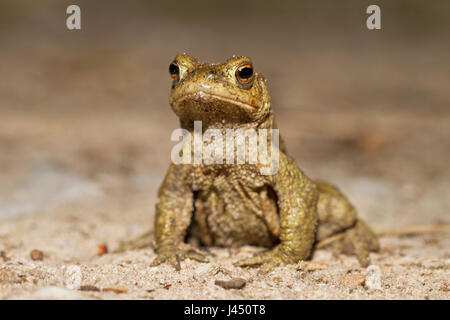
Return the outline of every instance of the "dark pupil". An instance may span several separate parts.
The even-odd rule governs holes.
[[[249,67],[245,67],[239,70],[238,69],[238,74],[240,78],[245,79],[246,79],[250,78],[253,74],[253,69]]]
[[[169,73],[172,75],[177,75],[179,73],[179,69],[177,65],[173,64],[170,64],[169,69]]]

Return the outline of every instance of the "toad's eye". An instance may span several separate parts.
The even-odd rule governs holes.
[[[172,62],[169,67],[169,73],[171,77],[174,81],[178,81],[180,76],[179,68],[176,62]]]
[[[236,69],[236,70],[235,74],[236,78],[240,84],[245,85],[250,85],[254,78],[254,74],[253,67],[251,64],[245,64],[240,66]]]

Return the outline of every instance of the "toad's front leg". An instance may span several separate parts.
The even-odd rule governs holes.
[[[172,164],[169,169],[165,179],[158,193],[158,202],[156,206],[155,235],[157,256],[151,264],[152,267],[164,263],[168,263],[173,266],[176,270],[180,270],[180,262],[187,258],[193,259],[202,262],[207,262],[207,258],[199,251],[184,243],[184,238],[192,218],[193,210],[193,193],[188,181],[189,173],[189,168],[184,165],[176,165]]]
[[[280,243],[276,248],[250,258],[239,261],[234,265],[243,267],[248,266],[262,266],[261,272],[268,272],[278,265],[287,264],[292,264],[308,258],[311,254],[314,242],[317,222],[317,208],[318,194],[315,184],[300,170],[292,159],[283,153],[280,153],[280,163],[278,172],[269,178],[278,197],[278,202],[280,218]]]

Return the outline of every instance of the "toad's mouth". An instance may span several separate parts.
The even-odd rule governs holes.
[[[213,100],[221,101],[241,108],[249,111],[254,112],[260,108],[260,104],[256,100],[249,103],[244,102],[228,97],[214,93],[211,93],[203,91],[199,91],[192,93],[188,93],[175,98],[171,102],[173,105],[178,106],[185,102],[192,101],[192,102],[201,104],[204,103],[209,103]]]

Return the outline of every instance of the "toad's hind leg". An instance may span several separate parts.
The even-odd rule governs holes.
[[[379,251],[379,242],[376,236],[365,223],[357,218],[356,209],[340,191],[335,187],[326,183],[316,182],[317,187],[319,191],[319,199],[317,207],[319,222],[317,233],[317,240],[319,241],[343,231],[344,235],[342,239],[334,243],[334,248],[343,253],[351,254],[355,254],[361,266],[367,266],[370,264],[369,251]]]
[[[153,231],[149,231],[134,239],[122,242],[117,249],[112,252],[117,253],[119,253],[131,250],[135,250],[144,248],[149,247],[153,247],[154,241],[154,233]]]

